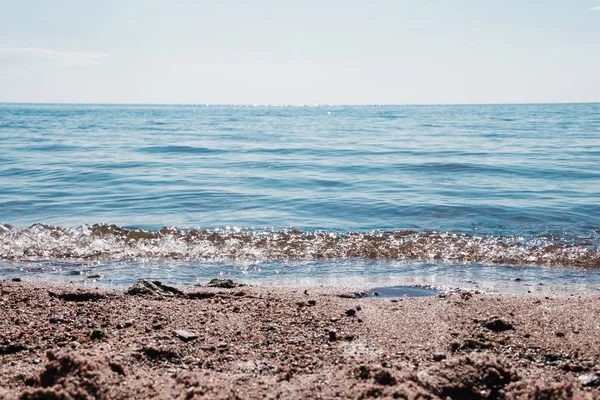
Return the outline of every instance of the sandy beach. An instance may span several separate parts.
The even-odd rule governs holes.
[[[489,399],[600,399],[600,296],[560,297],[492,295],[461,292],[422,298],[362,298],[349,288],[200,287],[183,291],[163,285],[139,285],[137,290],[123,291],[80,286],[0,280],[0,398],[7,399],[213,399],[312,398]]]

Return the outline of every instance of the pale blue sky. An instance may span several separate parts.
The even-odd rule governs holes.
[[[0,102],[166,103],[289,104],[403,104],[570,102],[600,102],[600,0],[359,0],[267,0],[245,1],[223,0],[113,0],[95,1],[73,0],[0,0]]]

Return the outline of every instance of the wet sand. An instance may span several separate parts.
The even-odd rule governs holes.
[[[143,287],[135,293],[70,285],[54,285],[37,282],[16,282],[0,280],[0,399],[130,399],[165,398],[188,399],[338,398],[465,399],[529,399],[600,398],[600,296],[562,297],[487,295],[462,292],[439,296],[401,299],[355,298],[351,288],[267,288],[263,287],[195,288],[182,292],[165,286],[148,295]]]

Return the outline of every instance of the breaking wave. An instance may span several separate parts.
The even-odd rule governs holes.
[[[0,224],[0,259],[13,261],[155,259],[218,261],[275,260],[319,260],[353,258],[388,260],[406,260],[461,263],[477,263],[511,265],[532,265],[600,269],[600,253],[597,236],[568,239],[545,236],[527,237],[505,236],[478,236],[462,233],[417,232],[409,230],[394,231],[346,232],[284,230],[270,231],[242,230],[214,230],[182,229],[165,227],[157,231],[125,228],[105,224],[85,225],[78,228],[68,228],[36,224],[24,229]]]

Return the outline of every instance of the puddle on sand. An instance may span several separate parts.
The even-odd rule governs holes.
[[[432,289],[419,287],[405,286],[391,286],[389,287],[379,287],[368,290],[368,297],[391,298],[395,298],[407,296],[410,297],[415,297],[434,296],[439,294],[442,292]]]

